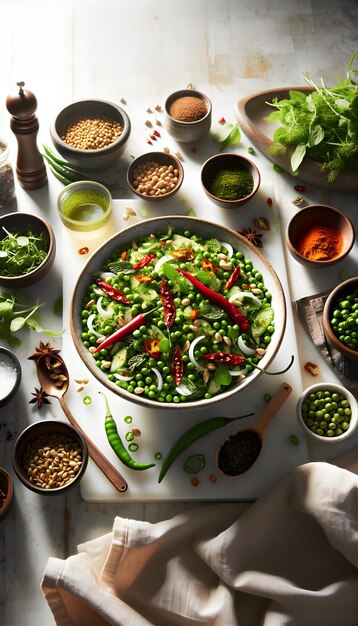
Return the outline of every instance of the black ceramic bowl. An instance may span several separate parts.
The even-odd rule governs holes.
[[[2,227],[11,232],[25,233],[29,231],[36,235],[44,231],[48,244],[48,250],[46,258],[34,269],[26,274],[15,276],[3,276],[0,269],[0,286],[11,288],[22,288],[30,286],[36,283],[46,276],[52,266],[55,259],[56,249],[56,242],[54,233],[52,228],[48,222],[42,218],[33,214],[20,212],[9,213],[0,217],[0,240],[7,236]]]
[[[43,495],[59,495],[70,489],[80,481],[86,469],[88,460],[88,450],[86,442],[82,435],[74,428],[66,422],[55,420],[44,420],[32,424],[23,430],[17,438],[13,446],[12,459],[14,469],[20,481],[28,488],[36,493]],[[71,469],[70,460],[66,467],[63,462],[57,455],[63,445],[60,441],[56,443],[49,438],[57,435],[62,438],[66,437],[79,446],[81,458],[81,464],[78,471],[73,468],[74,473],[67,482],[61,471],[70,473]],[[33,446],[37,449],[43,448],[43,443],[39,444],[39,437],[44,437],[45,443],[50,449],[48,456],[49,463],[46,468],[45,464],[47,459],[45,457],[30,465],[32,479],[30,481],[29,470],[25,464],[25,457],[28,451],[28,446]],[[50,469],[52,475],[47,477],[46,469]],[[38,483],[46,483],[48,487],[42,486]],[[64,483],[54,487],[57,482]],[[72,448],[72,443],[67,444]],[[53,484],[48,482],[53,479]],[[61,468],[56,470],[57,465]],[[45,478],[41,479],[42,473]],[[69,458],[66,452],[65,457]]]
[[[92,99],[77,101],[70,104],[63,108],[57,115],[51,124],[50,128],[50,132],[53,143],[59,153],[70,163],[74,166],[81,169],[103,169],[114,164],[126,149],[126,145],[130,135],[131,129],[131,125],[129,117],[125,111],[119,106],[114,103],[107,101]],[[118,139],[104,148],[87,150],[75,148],[61,140],[62,129],[66,128],[74,119],[84,119],[92,116],[109,119],[120,122],[123,130]]]

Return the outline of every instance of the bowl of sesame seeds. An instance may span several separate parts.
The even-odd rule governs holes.
[[[131,125],[129,117],[123,108],[112,102],[101,100],[88,99],[74,102],[63,108],[57,115],[51,124],[50,131],[52,142],[59,153],[70,163],[77,168],[85,169],[104,169],[114,164],[126,149],[131,130]]]

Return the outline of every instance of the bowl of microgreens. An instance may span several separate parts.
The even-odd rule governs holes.
[[[55,258],[56,248],[55,236],[52,228],[48,222],[40,217],[30,213],[14,212],[0,217],[0,285],[12,288],[20,288],[29,286],[39,281],[48,273],[52,266]]]

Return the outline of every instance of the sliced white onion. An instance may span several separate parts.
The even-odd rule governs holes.
[[[219,242],[222,247],[226,248],[227,252],[227,258],[229,259],[233,256],[234,252],[233,248],[230,243],[224,242]]]
[[[159,272],[158,271],[163,264],[170,261],[174,261],[173,257],[172,257],[168,255],[164,255],[163,257],[159,258],[159,259],[156,263],[154,269],[155,272]]]
[[[104,279],[113,278],[117,278],[117,275],[115,273],[111,272],[102,272],[100,275],[101,278]]]
[[[131,381],[134,377],[135,376],[125,376],[118,373],[113,373],[114,377],[123,382],[127,382]]]
[[[192,391],[189,390],[187,386],[182,383],[180,385],[176,386],[176,390],[179,394],[184,396],[188,396],[192,395]]]
[[[240,300],[240,298],[244,298],[244,297],[252,299],[257,305],[261,307],[262,305],[262,301],[249,291],[237,292],[233,294],[229,297],[229,302],[231,303],[235,301],[236,300]]]
[[[251,348],[247,346],[243,340],[242,336],[240,335],[238,339],[238,346],[239,348],[245,355],[250,356],[254,354],[255,354],[256,350]]]
[[[101,298],[98,298],[96,305],[98,312],[104,319],[108,319],[112,317],[112,312],[103,309],[102,304],[102,300],[103,296],[99,297]]]
[[[155,374],[157,376],[158,382],[158,389],[159,393],[162,389],[163,385],[163,379],[161,374],[158,369],[157,369],[153,367],[151,369]]]
[[[191,362],[195,367],[197,369],[201,371],[205,368],[201,367],[199,364],[194,357],[194,350],[198,342],[199,342],[203,339],[205,339],[205,335],[201,335],[201,336],[196,337],[191,343],[188,353],[189,358]]]
[[[97,332],[93,327],[93,321],[96,315],[97,314],[93,313],[87,319],[87,324],[88,328],[92,334],[93,333],[96,337],[103,339],[106,337],[102,334]]]
[[[233,377],[242,375],[246,376],[248,372],[247,369],[243,369],[235,371],[233,370],[229,370],[229,372]]]

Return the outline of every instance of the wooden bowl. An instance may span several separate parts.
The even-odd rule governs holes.
[[[12,457],[12,461],[14,469],[20,481],[28,488],[38,494],[45,495],[59,495],[74,487],[81,479],[86,469],[88,461],[88,451],[87,444],[80,432],[66,422],[55,420],[47,420],[35,422],[23,430],[17,438],[13,446]],[[30,481],[28,474],[24,466],[24,456],[27,446],[38,440],[38,438],[44,435],[52,435],[57,434],[68,437],[80,445],[82,457],[82,463],[80,468],[73,479],[62,486],[54,488],[43,488]]]
[[[358,362],[358,351],[353,350],[340,341],[333,331],[331,324],[332,313],[337,307],[337,302],[340,298],[345,296],[352,292],[353,290],[358,288],[358,275],[345,281],[340,284],[334,289],[332,290],[325,303],[323,311],[323,316],[322,320],[324,333],[329,341],[334,347],[339,352],[350,360]]]
[[[245,204],[250,201],[259,189],[261,178],[259,170],[251,160],[243,156],[233,153],[225,153],[212,156],[206,161],[202,167],[201,174],[201,180],[204,191],[209,199],[218,206],[225,208],[237,208]],[[248,170],[253,175],[254,184],[252,192],[244,197],[233,200],[222,199],[212,194],[210,191],[211,184],[216,174],[221,171],[226,169],[239,170]]]
[[[9,231],[16,231],[21,232],[32,231],[35,235],[44,232],[48,241],[48,252],[46,257],[40,265],[29,273],[14,277],[0,276],[0,285],[9,288],[22,288],[30,286],[36,283],[45,277],[50,270],[55,259],[56,249],[56,245],[55,236],[52,228],[48,222],[42,218],[34,214],[18,212],[9,213],[0,217],[0,239],[7,235],[2,229],[2,227]]]
[[[50,134],[54,145],[61,156],[74,166],[81,169],[103,169],[112,165],[116,162],[126,149],[131,130],[131,123],[128,115],[121,107],[114,103],[107,101],[95,99],[89,99],[74,102],[66,106],[57,114],[50,127]],[[83,118],[93,115],[100,118],[111,119],[117,121],[121,124],[123,131],[118,139],[106,147],[100,149],[86,150],[78,149],[66,143],[60,137],[61,129],[67,126],[74,119]]]
[[[170,94],[166,100],[164,107],[165,116],[164,117],[164,125],[167,131],[176,141],[184,143],[191,143],[199,140],[207,135],[211,127],[212,107],[211,101],[205,94],[193,89],[183,89]],[[207,108],[207,112],[205,116],[199,120],[186,122],[175,119],[169,113],[172,103],[176,100],[183,97],[191,97],[189,96],[201,98],[205,103]]]
[[[0,489],[5,491],[6,495],[4,500],[2,506],[0,506],[0,520],[4,518],[11,504],[13,497],[13,481],[9,473],[4,469],[0,467]]]
[[[300,87],[283,87],[257,92],[239,99],[235,106],[236,116],[243,132],[264,155],[288,173],[290,172],[290,162],[292,151],[288,151],[284,156],[272,155],[268,150],[273,143],[272,138],[278,124],[265,120],[265,117],[276,109],[266,103],[276,97],[280,100],[289,97],[289,90],[295,90],[308,94],[312,92],[313,88],[298,86]],[[299,167],[299,177],[292,177],[292,181],[299,179],[314,186],[328,189],[334,191],[358,191],[358,171],[341,172],[334,182],[329,183],[327,179],[327,172],[320,172],[320,164],[306,157]]]
[[[339,262],[350,252],[355,240],[355,230],[349,218],[336,208],[326,205],[310,205],[298,211],[290,221],[287,227],[285,235],[286,244],[291,255],[301,264],[309,268],[314,269],[326,268]],[[339,254],[331,259],[323,260],[317,260],[308,258],[299,252],[299,243],[304,235],[312,226],[321,226],[330,228],[342,232],[343,241],[343,245]]]
[[[130,165],[127,172],[127,183],[132,192],[142,199],[153,202],[158,202],[173,197],[178,191],[182,184],[184,176],[184,170],[180,161],[174,155],[162,152],[153,152],[149,153],[146,153],[135,159]],[[147,195],[140,192],[138,190],[134,185],[134,173],[137,167],[146,163],[150,163],[151,162],[166,166],[173,166],[174,169],[178,170],[178,182],[174,189],[165,194],[156,196]]]

